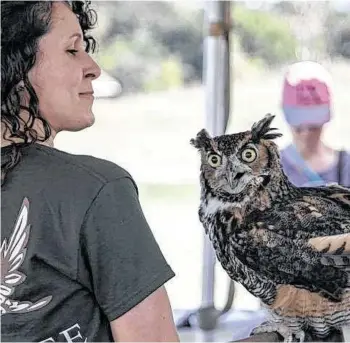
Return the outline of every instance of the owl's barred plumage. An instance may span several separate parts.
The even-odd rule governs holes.
[[[270,310],[276,323],[285,328],[284,335],[287,341],[293,333],[303,340],[302,331],[306,328],[320,337],[326,336],[331,329],[350,324],[350,189],[336,185],[314,188],[297,188],[288,179],[282,169],[277,145],[272,141],[281,135],[269,126],[275,116],[268,115],[252,126],[251,130],[234,134],[211,137],[205,130],[201,130],[191,142],[201,153],[201,171],[200,175],[201,193],[199,217],[215,249],[217,257],[225,270],[232,279],[242,284],[250,293],[259,298]]]

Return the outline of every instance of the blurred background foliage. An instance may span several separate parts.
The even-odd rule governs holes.
[[[99,14],[99,25],[95,33],[99,41],[99,51],[97,58],[102,68],[122,82],[124,93],[139,92],[148,92],[173,88],[200,82],[202,73],[204,11],[202,6],[183,6],[181,2],[155,1],[140,2],[136,1],[98,1],[96,6]],[[338,12],[325,1],[308,2],[292,1],[272,2],[255,1],[255,7],[247,6],[246,2],[234,1],[232,8],[232,23],[233,59],[237,61],[235,77],[243,73],[267,67],[272,69],[296,60],[307,49],[309,58],[350,59],[350,12]],[[307,4],[314,7],[306,8]]]

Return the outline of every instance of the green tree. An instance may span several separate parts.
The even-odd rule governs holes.
[[[176,9],[173,3],[152,1],[144,2],[116,1],[118,2],[97,2],[101,24],[98,33],[100,44],[100,53],[97,58],[102,67],[112,75],[120,79],[126,92],[144,89],[165,89],[180,84],[200,80],[202,73],[202,25],[203,15],[202,11],[182,12]]]
[[[253,58],[260,58],[266,63],[271,66],[280,64],[294,59],[297,44],[296,39],[287,23],[280,17],[276,14],[257,10],[251,10],[241,5],[237,5],[233,7],[233,15],[234,29],[240,38],[243,51],[249,56]]]
[[[326,25],[328,28],[326,35],[327,49],[329,54],[333,57],[342,57],[350,60],[350,13],[338,12],[332,11],[328,16],[326,21]]]

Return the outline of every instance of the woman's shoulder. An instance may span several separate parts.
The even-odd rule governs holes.
[[[88,155],[82,155],[69,153],[58,149],[49,147],[36,145],[35,149],[38,155],[45,160],[47,167],[53,170],[55,174],[61,174],[66,176],[71,174],[74,175],[74,179],[80,180],[83,182],[96,182],[104,184],[118,179],[127,178],[131,179],[134,182],[132,177],[127,170],[115,163],[104,159]]]
[[[338,169],[339,167],[342,168],[345,172],[346,170],[346,174],[349,175],[349,181],[350,179],[350,151],[344,150],[340,150],[339,154],[338,163]]]
[[[290,165],[293,159],[291,156],[292,150],[292,146],[291,144],[284,147],[279,150],[280,160],[282,165]]]
[[[347,162],[350,163],[350,150],[348,150],[342,149],[341,152],[342,155]]]

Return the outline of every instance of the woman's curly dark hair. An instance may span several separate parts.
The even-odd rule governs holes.
[[[16,165],[19,161],[21,156],[21,148],[39,141],[44,142],[51,136],[50,126],[41,115],[39,109],[39,100],[28,78],[28,73],[35,64],[38,47],[39,39],[49,31],[51,23],[51,17],[53,1],[1,1],[1,118],[3,134],[3,138],[15,138],[17,142],[12,144],[9,158],[1,162],[1,184],[5,183],[5,177]],[[94,38],[87,33],[93,28],[97,21],[97,14],[90,6],[91,1],[65,1],[76,15],[80,23],[87,52],[95,52],[96,42]],[[29,95],[28,107],[22,107],[21,102],[21,95],[24,91]],[[44,129],[44,137],[40,137],[33,127],[39,121]],[[25,121],[20,115],[21,110],[27,111],[29,119]]]

